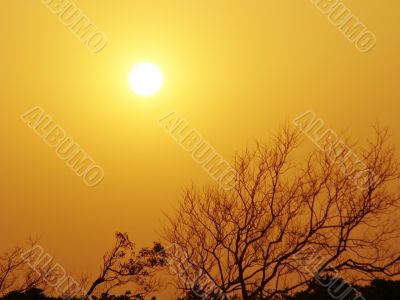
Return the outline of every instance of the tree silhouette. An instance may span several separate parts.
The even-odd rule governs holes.
[[[371,300],[383,300],[400,299],[400,281],[395,281],[387,280],[377,279],[373,280],[370,286],[363,287],[359,287],[366,299]]]
[[[38,268],[33,268],[27,263],[29,262],[33,263],[37,259],[36,254],[38,254],[31,250],[38,246],[37,240],[30,239],[27,245],[30,250],[26,251],[24,246],[17,246],[10,250],[0,255],[0,296],[3,296],[12,291],[17,292],[34,291],[40,288],[47,288],[47,280],[54,280],[57,276],[56,271],[52,269],[52,265],[45,265],[41,264]]]
[[[295,296],[289,297],[284,297],[285,300],[334,300],[332,299],[350,300],[357,299],[357,291],[363,295],[364,299],[373,300],[395,300],[400,299],[400,281],[383,280],[381,279],[373,280],[369,286],[356,286],[351,288],[350,284],[339,278],[328,277],[323,280],[328,281],[336,280],[337,284],[334,286],[339,287],[340,291],[350,291],[341,297],[336,297],[328,292],[329,290],[318,284],[313,284],[309,291],[297,293]]]
[[[153,280],[152,275],[158,267],[163,266],[165,260],[162,255],[163,251],[163,247],[159,243],[155,243],[151,249],[145,247],[136,254],[134,243],[130,241],[129,236],[125,233],[117,232],[115,244],[112,249],[103,256],[103,262],[101,266],[99,275],[90,286],[85,297],[91,296],[99,286],[103,286],[106,291],[103,295],[108,295],[110,291],[116,287],[132,283],[137,285],[138,289],[133,296],[139,299],[144,296],[155,290],[157,284]]]
[[[399,230],[390,224],[390,216],[399,201],[399,195],[394,188],[399,179],[399,164],[394,155],[394,148],[388,143],[388,131],[375,127],[376,138],[365,147],[347,140],[346,144],[351,145],[354,152],[340,151],[327,140],[324,149],[312,151],[304,160],[300,160],[302,138],[300,132],[288,126],[283,126],[268,144],[257,143],[256,149],[249,149],[236,157],[235,166],[238,175],[235,187],[228,191],[212,186],[200,191],[192,187],[186,190],[175,215],[169,216],[165,236],[168,242],[178,246],[182,255],[175,257],[175,263],[179,265],[179,286],[184,293],[200,288],[205,297],[211,299],[211,294],[220,291],[218,298],[240,294],[241,299],[272,299],[291,294],[317,282],[321,284],[325,275],[342,276],[367,280],[376,278],[381,275],[390,277],[400,273],[396,268],[400,255],[393,247],[393,239],[398,236]],[[348,166],[350,154],[358,156],[364,163],[362,170]],[[364,174],[361,185],[360,173]]]

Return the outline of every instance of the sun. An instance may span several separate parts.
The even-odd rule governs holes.
[[[161,88],[163,84],[164,79],[162,73],[158,67],[153,64],[149,63],[142,63],[133,67],[129,75],[129,83],[132,90],[138,95],[147,97],[155,95]]]

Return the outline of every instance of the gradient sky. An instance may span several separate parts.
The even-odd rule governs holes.
[[[1,250],[9,248],[31,235],[40,237],[40,244],[70,271],[96,270],[102,255],[112,244],[114,231],[126,231],[139,246],[149,245],[161,232],[164,212],[170,211],[180,198],[182,189],[193,182],[200,186],[213,181],[172,138],[158,126],[157,120],[170,111],[177,111],[220,153],[228,159],[258,138],[265,139],[284,121],[291,120],[310,108],[332,128],[338,131],[348,129],[354,137],[362,139],[370,134],[370,125],[377,120],[391,128],[394,142],[400,147],[399,99],[400,43],[400,2],[396,0],[364,1],[343,1],[353,12],[377,37],[376,48],[363,55],[307,0],[206,0],[202,1],[152,0],[97,1],[75,0],[76,5],[108,36],[109,43],[103,51],[93,55],[41,1],[1,0],[0,5],[0,67],[2,108],[1,112],[0,205]],[[36,106],[40,106],[78,142],[106,172],[103,182],[95,188],[87,187],[28,126],[21,121],[20,115]],[[165,77],[164,87],[158,95],[144,100],[130,90],[127,79],[133,64],[149,61],[159,66]]]

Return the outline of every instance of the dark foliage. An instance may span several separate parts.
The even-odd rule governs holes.
[[[320,280],[320,283],[316,282],[310,287],[309,291],[299,293],[292,297],[286,297],[286,300],[332,300],[336,299],[347,300],[400,300],[400,281],[382,280],[373,280],[369,286],[352,286],[345,281],[339,278],[325,277]]]
[[[3,300],[67,300],[60,297],[58,298],[48,297],[44,295],[43,290],[37,288],[33,288],[25,292],[11,292],[5,296],[0,299]],[[93,297],[86,300],[130,300],[134,299],[139,300],[145,299],[138,296],[133,296],[130,291],[126,291],[125,295],[121,295],[117,296],[115,295],[110,295],[104,294],[99,297],[91,296]],[[68,298],[68,300],[81,300],[81,298]],[[152,300],[156,300],[153,297]]]

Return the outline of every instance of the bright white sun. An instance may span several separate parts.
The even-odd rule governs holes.
[[[129,75],[129,83],[132,89],[137,95],[142,96],[151,96],[156,94],[161,88],[163,84],[163,75],[158,67],[150,63],[141,63],[143,64],[136,65],[131,71]]]

